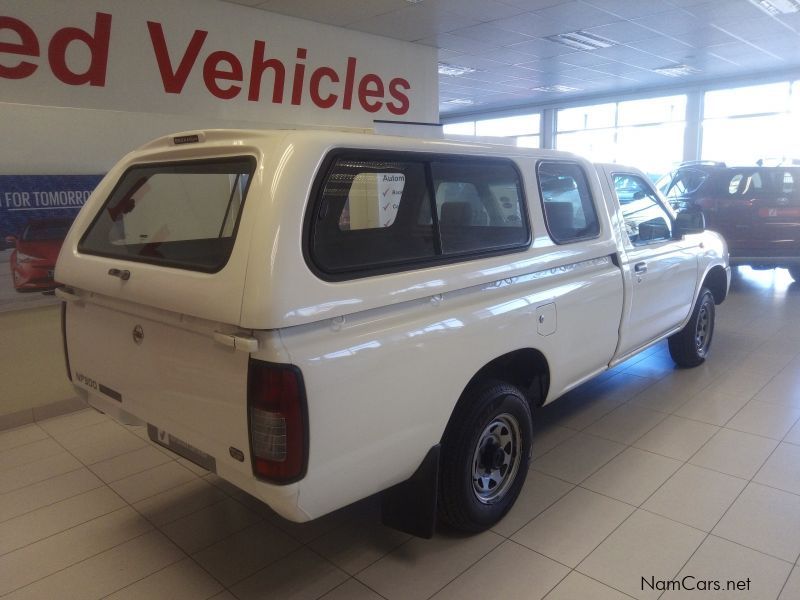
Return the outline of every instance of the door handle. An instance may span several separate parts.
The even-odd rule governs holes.
[[[129,270],[121,270],[116,268],[112,268],[108,270],[108,275],[115,277],[117,277],[123,281],[126,281],[130,279],[131,274]]]
[[[634,266],[634,270],[636,274],[641,275],[647,272],[647,263],[643,261],[643,262],[636,263]]]

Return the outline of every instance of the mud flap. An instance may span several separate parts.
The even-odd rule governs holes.
[[[436,444],[429,450],[421,464],[410,478],[382,492],[381,497],[382,521],[384,525],[418,537],[429,539],[433,536],[436,524],[439,471],[440,444]]]

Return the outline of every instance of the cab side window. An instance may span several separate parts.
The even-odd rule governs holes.
[[[642,245],[672,239],[672,219],[648,184],[639,176],[632,174],[613,174],[613,180],[616,194],[622,210],[626,234],[633,245]]]
[[[544,210],[545,219],[550,236],[556,243],[562,244],[598,236],[600,231],[598,218],[585,174],[578,164],[569,162],[543,161],[538,164],[537,171],[540,192]]]

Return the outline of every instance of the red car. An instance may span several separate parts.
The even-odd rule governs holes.
[[[57,258],[62,244],[72,222],[72,219],[44,219],[28,221],[21,236],[8,236],[5,241],[14,248],[10,258],[10,265],[13,277],[14,289],[19,292],[36,291],[46,291],[54,289],[57,285],[54,279],[54,271]]]
[[[756,269],[787,268],[795,281],[800,282],[800,166],[794,165],[767,167],[760,164],[742,167],[728,167],[724,163],[696,162],[682,164],[677,170],[661,179],[657,184],[675,209],[698,208],[705,214],[707,227],[722,234],[728,243],[731,265],[749,265]]]

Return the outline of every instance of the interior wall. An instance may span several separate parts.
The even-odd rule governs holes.
[[[12,414],[74,397],[72,387],[67,377],[62,347],[60,324],[60,309],[57,305],[7,313],[0,313],[0,329],[2,336],[0,347],[0,381],[2,385],[2,401],[0,405],[0,416]]]
[[[0,144],[0,174],[24,175],[29,174],[103,174],[128,152],[153,139],[164,135],[183,131],[221,128],[254,129],[286,128],[290,125],[265,121],[227,120],[196,115],[180,115],[24,105],[0,102],[0,140],[24,140],[24,144]],[[291,124],[292,128],[326,127],[312,123]]]
[[[276,123],[230,120],[194,115],[180,115],[26,105],[0,102],[0,139],[17,140],[22,143],[0,145],[0,174],[16,175],[39,174],[103,174],[128,152],[153,139],[166,134],[196,129],[229,128],[267,129],[273,127],[287,127]]]

